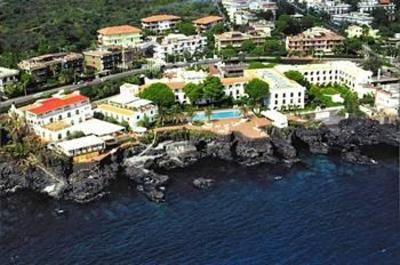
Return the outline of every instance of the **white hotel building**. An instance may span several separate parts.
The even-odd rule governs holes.
[[[332,62],[317,64],[295,65],[280,65],[276,67],[280,70],[278,71],[285,72],[291,70],[300,71],[310,83],[318,85],[326,85],[335,83],[348,86],[352,90],[357,93],[359,97],[372,92],[371,88],[367,88],[365,85],[370,83],[372,75],[372,71],[367,71],[361,68],[354,63],[349,61],[335,61],[337,62]]]
[[[120,87],[120,94],[109,98],[99,103],[96,108],[94,112],[102,113],[104,116],[109,117],[114,119],[120,123],[127,122],[132,129],[135,130],[135,128],[140,127],[137,123],[147,117],[152,123],[155,119],[158,114],[158,107],[149,100],[142,99],[136,96],[140,88],[136,85],[128,85],[126,84]]]
[[[186,52],[193,56],[197,52],[203,52],[207,45],[207,39],[205,36],[197,35],[187,36],[183,34],[169,34],[168,36],[164,37],[160,44],[155,45],[153,58],[159,61],[166,61],[168,55],[182,55]]]
[[[24,117],[29,125],[33,130],[36,135],[47,141],[58,141],[64,139],[74,131],[69,129],[75,125],[82,123],[93,117],[93,113],[89,98],[78,93],[80,92],[75,92],[68,95],[56,95],[51,98],[40,100],[31,105],[16,109],[13,106],[10,111],[17,113],[20,117]]]
[[[264,68],[266,69],[245,70],[245,77],[249,80],[256,78],[260,79],[268,83],[270,87],[270,96],[267,101],[267,107],[271,110],[280,110],[284,108],[288,109],[291,108],[295,108],[300,109],[304,108],[305,88],[296,82],[285,77],[282,72],[275,68]]]

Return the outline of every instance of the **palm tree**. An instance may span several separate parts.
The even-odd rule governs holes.
[[[207,107],[204,111],[204,113],[207,118],[208,122],[212,121],[211,120],[211,117],[213,113],[211,108],[209,107]]]

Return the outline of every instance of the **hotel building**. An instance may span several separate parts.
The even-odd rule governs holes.
[[[314,27],[294,36],[288,36],[286,39],[286,48],[291,52],[295,51],[300,52],[314,52],[318,54],[333,54],[333,50],[338,46],[342,45],[345,38],[341,36],[330,30],[320,27]]]
[[[337,61],[335,62],[330,62],[318,64],[294,65],[280,65],[276,67],[283,73],[290,70],[298,71],[303,74],[307,81],[308,81],[312,84],[321,85],[336,84],[345,85],[355,92],[361,97],[366,94],[370,93],[371,89],[366,88],[366,85],[370,83],[372,76],[372,72],[364,70],[351,61]]]
[[[156,117],[158,114],[158,107],[149,100],[138,98],[135,94],[139,91],[139,87],[135,85],[125,85],[120,87],[120,94],[109,98],[99,103],[94,111],[102,114],[107,117],[113,118],[120,123],[124,122],[128,123],[130,127],[134,129],[139,127],[138,122],[142,120],[146,117],[151,121],[155,121]]]
[[[79,94],[79,92],[74,92],[68,95],[56,95],[50,98],[38,101],[33,104],[18,109],[12,108],[11,112],[15,111],[20,117],[24,117],[35,134],[47,141],[58,141],[64,139],[74,131],[67,128],[84,122],[93,117],[92,108],[89,99],[85,96]]]
[[[264,68],[266,69],[245,70],[245,77],[249,80],[256,78],[260,79],[268,83],[270,87],[270,95],[265,103],[270,110],[277,110],[295,108],[300,109],[304,108],[305,88],[296,82],[285,77],[283,73],[274,68]]]
[[[142,27],[144,29],[157,33],[163,33],[170,30],[174,29],[179,22],[181,22],[181,18],[177,16],[171,15],[157,15],[148,17],[141,19]]]

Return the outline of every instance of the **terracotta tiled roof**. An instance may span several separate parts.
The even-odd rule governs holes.
[[[193,21],[194,24],[203,25],[207,25],[209,24],[218,22],[223,20],[223,18],[219,16],[206,16]]]
[[[390,0],[379,0],[379,3],[382,5],[386,5],[390,4]]]
[[[184,82],[169,82],[165,84],[171,89],[174,90],[181,90],[185,87],[186,83]]]
[[[25,111],[33,113],[37,115],[38,115],[42,114],[71,105],[83,102],[84,101],[88,100],[88,97],[81,95],[71,94],[73,95],[69,95],[62,98],[50,98],[40,102],[34,104]]]
[[[157,22],[172,20],[177,20],[181,19],[180,17],[172,15],[153,15],[155,16],[145,17],[147,18],[142,18],[141,21],[146,23]]]
[[[140,33],[141,31],[140,29],[129,25],[123,25],[119,26],[115,26],[103,28],[97,31],[99,34],[106,35],[124,34],[135,33]]]

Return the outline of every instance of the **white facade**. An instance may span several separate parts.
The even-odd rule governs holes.
[[[371,25],[373,21],[373,17],[367,14],[360,13],[356,12],[351,12],[353,13],[332,15],[332,21],[336,24],[348,23],[362,25]]]
[[[18,70],[10,69],[2,67],[0,67],[0,91],[3,91],[4,87],[5,84],[11,82],[16,82],[18,78],[19,72]]]
[[[183,55],[188,52],[192,57],[196,52],[203,52],[207,45],[207,37],[199,35],[186,36],[182,34],[169,34],[168,36],[164,37],[160,44],[155,45],[154,51],[155,51],[153,58],[160,61],[166,61],[168,55]]]
[[[378,89],[375,94],[375,107],[379,112],[383,112],[398,113],[399,109],[400,95],[400,84],[395,84],[393,85],[385,85],[381,87],[383,88]]]
[[[268,110],[266,111],[261,112],[261,113],[263,116],[272,121],[272,125],[278,128],[284,128],[288,127],[288,121],[287,117],[283,114],[275,110]]]
[[[158,114],[158,107],[148,100],[142,99],[135,96],[139,88],[139,87],[128,86],[126,85],[120,88],[120,94],[109,98],[99,103],[95,111],[102,114],[107,117],[113,118],[120,123],[125,122],[129,124],[132,129],[139,127],[138,123],[146,117],[148,118],[150,122],[155,121],[156,117]]]
[[[357,93],[360,97],[371,92],[371,90],[366,88],[365,85],[369,84],[371,80],[372,76],[372,71],[367,71],[358,66],[354,63],[349,61],[337,61],[335,62],[331,62],[319,64],[293,65],[281,65],[277,66],[281,72],[285,72],[291,70],[298,71],[303,74],[307,81],[309,81],[311,84],[322,85],[334,84],[335,83],[348,86],[352,90]]]
[[[258,78],[268,83],[270,87],[270,96],[266,102],[267,106],[270,110],[274,110],[289,109],[293,108],[300,109],[304,108],[305,88],[294,81],[290,80],[284,76],[284,74],[277,69],[273,68],[269,69],[265,68],[266,69],[245,70],[245,76],[250,80],[254,78]]]
[[[358,8],[359,12],[364,13],[372,13],[374,10],[378,8],[382,8],[390,12],[394,12],[395,8],[395,4],[394,3],[387,0],[364,0],[358,3]]]
[[[360,26],[354,25],[350,25],[346,30],[347,37],[352,38],[359,38],[364,35],[364,28]],[[379,31],[368,27],[368,31],[367,36],[374,38],[378,38],[379,37],[378,34]]]
[[[331,15],[341,14],[345,14],[350,12],[351,8],[351,5],[337,1],[334,1],[329,0],[313,5],[313,8],[327,13]]]
[[[88,136],[71,140],[66,141],[57,143],[56,146],[57,150],[70,157],[71,157],[88,154],[88,153],[101,152],[105,150],[105,141],[98,137],[91,135],[93,136]]]
[[[159,33],[163,33],[170,30],[174,29],[177,23],[181,21],[180,17],[175,16],[171,15],[156,15],[154,16],[153,16],[141,19],[142,27],[144,29],[154,32]]]
[[[29,126],[33,129],[34,133],[46,141],[58,141],[64,139],[74,131],[68,130],[64,130],[72,126],[83,122],[93,117],[93,113],[89,98],[86,97],[79,94],[79,92],[75,92],[65,96],[57,95],[54,97],[47,99],[38,101],[31,105],[16,110],[16,113],[25,118]]]
[[[274,1],[264,0],[222,0],[222,4],[227,12],[229,18],[232,23],[236,25],[245,25],[252,21],[257,20],[256,13],[260,11],[266,12],[271,11],[273,15],[273,20],[275,19],[277,7],[276,3]]]

